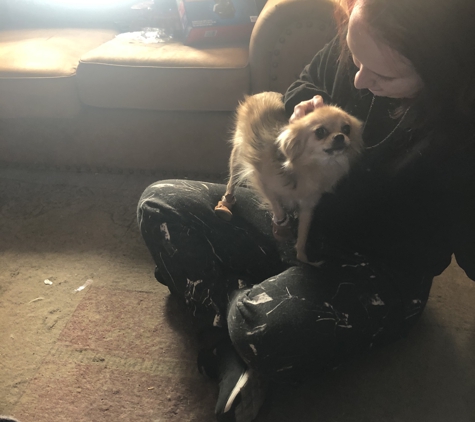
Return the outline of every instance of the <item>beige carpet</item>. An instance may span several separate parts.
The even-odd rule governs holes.
[[[142,190],[157,177],[150,176],[36,171],[9,168],[0,171],[0,413],[16,416],[21,422],[110,421],[158,422],[177,421],[211,422],[218,387],[198,374],[195,363],[197,343],[193,325],[179,303],[169,297],[167,289],[153,279],[153,263],[139,235],[135,221],[135,207]],[[273,386],[258,421],[347,422],[475,422],[475,286],[454,263],[435,283],[428,308],[421,322],[408,339],[353,362],[320,380],[304,385],[291,387]]]

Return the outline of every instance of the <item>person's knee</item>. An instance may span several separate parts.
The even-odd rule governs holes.
[[[214,188],[214,184],[207,184],[203,182],[170,179],[156,182],[148,186],[141,195],[137,208],[137,220],[139,225],[143,230],[143,225],[147,226],[163,220],[178,221],[182,221],[182,215],[192,209],[198,214],[204,208],[206,212],[210,206],[210,201],[208,197],[209,191]]]
[[[272,378],[281,380],[302,377],[311,367],[317,372],[330,363],[336,344],[336,332],[344,329],[337,326],[340,320],[336,310],[328,302],[326,284],[313,270],[301,267],[292,267],[250,289],[236,291],[228,307],[227,318],[229,333],[235,348],[249,366]]]
[[[149,209],[157,209],[170,203],[173,203],[173,198],[175,198],[180,189],[181,181],[177,180],[165,180],[156,182],[150,185],[145,189],[140,198],[138,204],[138,214],[146,212]]]
[[[229,304],[227,314],[227,320],[230,337],[235,347],[246,362],[255,368],[266,372],[266,368],[262,367],[262,356],[272,353],[275,348],[282,348],[282,344],[295,336],[295,332],[306,325],[305,320],[309,315],[308,311],[300,298],[293,296],[285,290],[282,292],[278,289],[271,291],[264,291],[261,285],[257,285],[250,289],[236,291]]]

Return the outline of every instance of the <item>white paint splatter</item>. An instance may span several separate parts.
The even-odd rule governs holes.
[[[190,290],[190,286],[192,286],[191,297],[193,298],[195,294],[196,286],[202,283],[204,281],[202,280],[198,280],[194,282],[192,281],[187,278],[187,286]]]
[[[158,184],[153,184],[152,187],[174,187],[175,185],[167,183],[156,183]]]
[[[375,306],[384,306],[385,304],[377,294],[375,294],[371,299],[371,304]]]
[[[252,330],[247,332],[246,334],[249,335],[253,335],[260,332],[264,331],[267,326],[267,324],[262,324],[264,325],[257,326],[252,329]]]
[[[348,323],[348,319],[349,315],[345,313],[342,313],[342,317],[337,325],[338,327],[343,328],[353,328],[351,327],[353,326]]]
[[[221,315],[220,314],[216,314],[213,322],[213,326],[218,327],[222,327]]]
[[[194,214],[190,212],[190,216],[191,215],[203,224],[205,227],[210,228],[210,226],[208,225],[201,219]]]
[[[248,299],[246,302],[253,305],[257,305],[273,301],[273,299],[264,292],[256,296],[252,299]]]
[[[168,230],[167,223],[162,223],[160,226],[160,230],[163,234],[164,232],[165,239],[168,241],[170,241],[170,235]]]
[[[275,372],[281,372],[292,369],[294,367],[292,366],[287,366],[285,367],[284,367],[280,369],[279,369]]]
[[[337,320],[334,318],[320,318],[316,320],[316,322],[325,321],[331,321],[335,322]]]
[[[189,183],[184,181],[182,181],[182,185],[181,190],[184,191],[191,191],[200,192],[200,188]]]
[[[238,279],[238,285],[239,289],[243,289],[243,288],[247,287],[247,285],[245,281],[240,279]]]
[[[406,320],[415,316],[419,315],[421,312],[422,311],[418,310],[409,315],[405,317]]]
[[[224,261],[216,254],[214,247],[207,237],[205,237],[205,238],[211,247],[213,255],[215,255],[221,263],[222,262]]]
[[[256,357],[257,355],[257,351],[256,347],[252,344],[249,344],[249,345],[253,352]]]

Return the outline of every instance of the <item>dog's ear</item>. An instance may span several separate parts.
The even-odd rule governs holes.
[[[305,150],[306,138],[304,135],[303,131],[289,126],[282,131],[277,140],[278,147],[280,151],[285,157],[287,162],[291,163],[301,156]]]

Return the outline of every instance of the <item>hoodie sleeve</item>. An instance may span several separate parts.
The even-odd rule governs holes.
[[[459,160],[456,171],[457,176],[454,180],[451,210],[452,217],[451,222],[451,236],[454,254],[458,265],[464,270],[468,277],[475,281],[475,146],[472,146],[463,159]],[[475,144],[475,135],[473,141]]]
[[[311,99],[316,95],[321,95],[327,104],[332,103],[332,93],[338,68],[338,61],[341,49],[338,36],[337,36],[323,48],[303,70],[298,78],[288,89],[284,96],[285,109],[288,116],[292,115],[295,106],[301,102]]]

